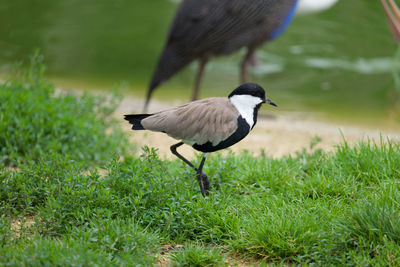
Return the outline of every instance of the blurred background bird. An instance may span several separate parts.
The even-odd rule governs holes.
[[[367,1],[363,0],[339,1],[331,7],[325,3],[332,0],[298,0],[295,18],[283,34],[271,42],[266,42],[256,50],[259,65],[249,67],[248,80],[267,85],[274,93],[274,99],[283,104],[273,113],[288,114],[300,113],[306,116],[316,116],[322,119],[351,122],[356,124],[364,123],[373,127],[384,124],[390,129],[396,122],[398,88],[394,86],[393,72],[400,70],[400,61],[397,57],[399,44],[394,41],[381,1]],[[121,0],[63,1],[41,0],[39,5],[33,5],[31,0],[1,1],[0,7],[0,80],[13,71],[12,64],[27,59],[35,48],[40,48],[46,62],[48,78],[59,88],[83,90],[115,92],[116,88],[136,101],[129,109],[127,104],[125,112],[142,111],[151,76],[165,43],[167,35],[175,14],[183,0]],[[210,58],[204,70],[199,97],[224,96],[227,88],[236,87],[239,80],[238,66],[245,56],[247,48],[243,47],[230,55]],[[166,107],[184,103],[191,97],[199,60],[194,60],[163,84],[152,95],[150,108],[155,111],[162,105]],[[312,13],[317,8],[322,12]],[[30,7],[22,10],[21,5]],[[299,13],[307,10],[305,16]],[[398,5],[400,0],[394,0]]]
[[[299,0],[298,8],[297,13],[304,14],[306,14],[318,12],[328,9],[338,2],[338,0]]]
[[[247,52],[240,66],[240,82],[244,83],[248,80],[247,76],[249,64],[255,65],[257,61],[255,55],[256,49],[265,42],[276,38],[283,33],[290,23],[294,16],[299,1],[299,13],[313,13],[328,9],[339,0],[255,0],[250,4],[244,0],[224,0],[220,1],[208,0],[199,1],[195,0],[184,0],[179,7],[171,26],[165,45],[157,64],[148,89],[144,110],[147,110],[152,93],[162,82],[166,81],[194,60],[199,59],[199,65],[192,96],[192,101],[198,98],[201,80],[205,67],[210,57],[229,54],[243,47],[247,47]]]
[[[184,0],[180,5],[170,28],[168,36],[152,77],[146,98],[144,110],[147,110],[149,102],[153,92],[162,82],[166,81],[187,65],[196,59],[200,61],[192,96],[192,100],[197,99],[204,69],[210,57],[230,54],[243,47],[247,47],[247,52],[240,66],[240,82],[245,83],[247,79],[248,66],[256,63],[255,54],[256,49],[265,42],[276,38],[284,32],[294,16],[298,0],[254,0],[250,2],[243,0]]]

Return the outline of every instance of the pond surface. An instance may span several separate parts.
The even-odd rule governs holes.
[[[396,90],[393,73],[399,73],[399,61],[395,59],[397,45],[392,39],[383,10],[378,1],[366,0],[339,0],[338,4],[326,11],[316,14],[297,16],[286,32],[279,38],[263,46],[258,53],[260,65],[251,70],[251,80],[264,86],[270,98],[279,104],[279,110],[285,112],[304,112],[315,116],[342,122],[365,124],[386,128],[399,127],[400,88]],[[112,90],[112,85],[122,83],[134,94],[143,97],[177,5],[174,0],[113,0],[62,1],[58,0],[6,0],[0,2],[0,72],[4,74],[9,72],[14,62],[26,59],[38,47],[44,55],[48,70],[48,75],[58,86]],[[208,66],[203,82],[201,97],[228,94],[238,83],[238,65],[245,51],[240,51],[232,56],[214,59]],[[197,65],[193,64],[155,92],[155,97],[170,100],[177,97],[186,101],[190,97]]]

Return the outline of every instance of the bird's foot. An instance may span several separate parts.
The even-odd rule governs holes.
[[[201,173],[201,177],[203,181],[204,188],[208,196],[208,192],[210,188],[210,183],[207,175],[203,172]]]
[[[207,195],[209,195],[210,184],[207,175],[203,172],[199,173],[197,173],[197,180],[198,180],[201,191],[201,192],[204,198]]]

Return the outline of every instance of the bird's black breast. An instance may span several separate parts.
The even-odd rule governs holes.
[[[229,147],[243,139],[243,138],[247,136],[250,131],[250,127],[248,123],[240,116],[239,116],[237,120],[238,122],[238,127],[236,131],[230,136],[226,139],[214,146],[211,142],[207,142],[207,143],[201,145],[195,144],[192,147],[197,150],[203,152],[212,152],[223,149]]]

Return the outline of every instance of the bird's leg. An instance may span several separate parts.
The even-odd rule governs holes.
[[[173,154],[183,161],[188,165],[197,171],[197,170],[193,164],[188,160],[182,156],[182,155],[177,152],[177,148],[185,143],[182,142],[180,142],[176,144],[171,146],[170,149]]]
[[[393,17],[392,15],[392,30],[394,37],[397,42],[400,42],[400,10],[396,3],[395,4],[394,0],[388,0],[390,4],[392,9],[395,16]]]
[[[200,187],[201,191],[202,189],[202,194],[204,197],[209,194],[210,184],[207,175],[203,172],[202,171],[205,161],[208,155],[208,153],[204,153],[200,164],[198,169],[197,170],[197,177]]]
[[[397,5],[394,0],[388,0],[392,8],[395,15],[396,15],[397,21],[399,21],[400,19],[400,10],[398,6]]]
[[[398,42],[400,42],[400,12],[399,8],[393,0],[381,0],[381,3],[384,8],[386,14],[388,18],[388,19],[391,29],[394,39]],[[390,4],[390,8],[388,4],[388,2]]]
[[[254,67],[258,66],[260,62],[259,61],[256,55],[256,53],[253,53],[251,56],[250,60],[249,60],[251,65]]]
[[[207,177],[203,172],[202,174],[202,170],[206,156],[207,155],[203,156],[203,158],[200,164],[199,168],[197,168],[188,160],[180,154],[177,152],[177,148],[185,143],[181,142],[180,142],[170,147],[171,152],[188,165],[196,171],[197,175],[197,180],[198,180],[202,195],[205,196],[206,191],[208,195],[209,186],[209,182]]]
[[[208,60],[208,58],[206,57],[202,57],[199,64],[199,67],[195,81],[194,92],[193,90],[192,101],[198,99],[198,97],[199,91],[202,77],[206,64]]]
[[[241,64],[240,73],[240,80],[242,84],[247,82],[248,70],[249,65],[251,64],[254,59],[255,56],[254,55],[255,49],[249,47],[246,55],[243,60]]]

